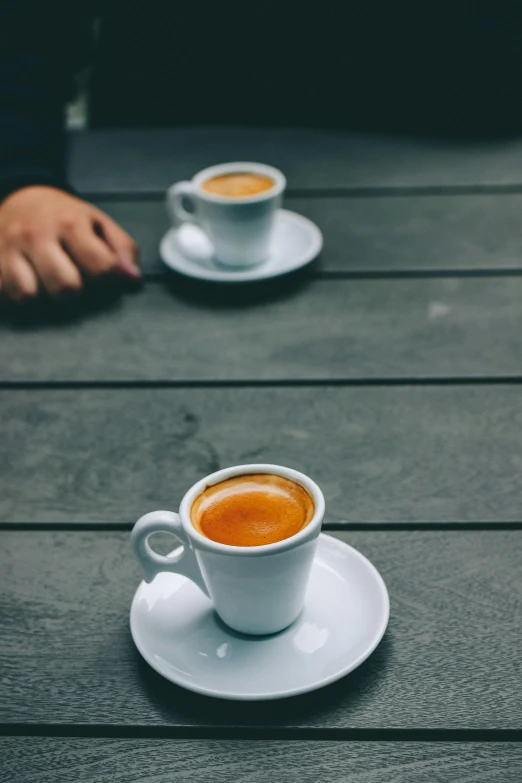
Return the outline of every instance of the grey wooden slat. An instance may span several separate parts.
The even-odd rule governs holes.
[[[495,185],[522,184],[522,142],[520,138],[462,142],[319,130],[222,128],[199,128],[160,130],[109,130],[71,134],[70,177],[78,190],[105,192],[139,192],[164,189],[177,180],[189,178],[206,166],[221,162],[250,160],[269,163],[283,169],[291,188],[385,187]]]
[[[232,739],[234,727],[243,726],[361,729],[521,730],[522,724],[522,679],[520,675],[520,637],[522,630],[522,531],[410,532],[354,532],[338,535],[367,555],[381,572],[390,592],[391,623],[379,647],[365,664],[346,678],[316,693],[272,703],[234,703],[197,696],[167,682],[145,664],[133,646],[128,627],[128,609],[139,580],[138,568],[131,559],[128,532],[4,532],[0,532],[0,600],[2,635],[0,647],[0,723],[167,726],[175,735],[175,727],[229,726]]]
[[[249,292],[190,284],[174,279],[169,286],[153,282],[137,295],[124,297],[93,313],[74,304],[70,319],[61,318],[56,307],[50,307],[42,323],[28,322],[21,328],[24,315],[16,310],[14,325],[5,316],[0,327],[0,380],[107,380],[239,380],[411,378],[502,376],[520,373],[522,349],[522,278],[485,279],[376,280],[312,281],[300,279]]]
[[[503,522],[522,521],[522,489],[520,479],[522,431],[522,386],[505,387],[483,386],[313,388],[20,391],[0,391],[0,520],[8,522],[133,523],[143,512],[165,507],[176,510],[185,491],[199,478],[217,469],[238,463],[263,462],[287,465],[306,472],[319,482],[325,492],[329,522],[372,524],[376,522],[443,523]]]
[[[404,272],[455,271],[481,269],[522,269],[522,196],[515,195],[475,196],[404,198],[310,198],[288,199],[288,207],[307,216],[321,226],[325,239],[325,245],[317,269],[323,272]]]
[[[165,783],[172,780],[205,783],[260,783],[271,779],[284,783],[378,783],[394,780],[403,783],[463,783],[519,783],[522,776],[522,747],[514,743],[389,743],[373,742],[235,741],[65,738],[26,737],[22,738],[0,738],[0,753],[2,760],[1,783],[99,783],[102,779],[116,783],[129,783],[130,779],[144,783]]]
[[[511,269],[522,270],[522,195],[474,195],[468,196],[405,198],[287,198],[284,206],[312,219],[323,230],[325,245],[320,259],[313,268],[323,273],[346,273],[431,272]],[[143,270],[148,273],[164,273],[166,268],[161,261],[158,250],[159,241],[169,226],[163,201],[107,201],[99,198],[97,204],[120,223],[140,244]]]

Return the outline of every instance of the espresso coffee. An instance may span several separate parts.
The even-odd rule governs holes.
[[[195,500],[191,509],[191,518],[195,528],[204,536],[216,542],[233,546],[259,546],[274,543],[295,535],[311,521],[315,511],[313,499],[302,486],[286,478],[273,474],[254,474],[235,477],[206,488]]]
[[[209,193],[232,198],[237,198],[255,195],[271,189],[274,185],[274,181],[271,177],[254,173],[239,172],[216,176],[209,179],[202,186],[203,190]]]

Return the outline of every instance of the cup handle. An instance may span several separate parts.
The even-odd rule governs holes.
[[[131,533],[131,544],[135,556],[142,568],[146,582],[150,583],[159,572],[171,572],[181,574],[192,581],[209,597],[209,593],[191,543],[182,526],[179,515],[172,512],[160,510],[146,514],[137,521]],[[172,556],[159,555],[152,550],[147,539],[155,532],[164,532],[174,534],[181,542],[182,546],[178,548]]]
[[[176,223],[198,223],[198,219],[196,214],[197,204],[196,192],[193,183],[186,181],[173,184],[167,191],[167,208],[172,222]],[[189,212],[184,206],[182,201],[187,198],[193,205],[194,212]]]

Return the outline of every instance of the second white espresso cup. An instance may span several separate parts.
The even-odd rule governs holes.
[[[207,168],[195,175],[192,180],[174,184],[167,190],[167,208],[172,222],[176,225],[183,223],[197,224],[205,233],[213,246],[216,259],[226,266],[241,268],[257,265],[267,259],[275,215],[281,204],[286,182],[284,175],[277,169],[267,165],[250,162],[233,162]],[[273,187],[252,196],[231,197],[209,192],[203,189],[203,184],[212,178],[234,173],[249,173],[267,176],[273,180]],[[187,202],[191,208],[189,212],[186,207]]]
[[[289,626],[298,616],[303,608],[306,589],[325,510],[324,497],[318,485],[305,475],[292,469],[270,464],[248,464],[224,469],[216,472],[197,482],[183,497],[178,514],[168,511],[156,511],[141,517],[133,528],[131,541],[134,553],[142,568],[146,582],[150,582],[159,572],[172,572],[182,574],[194,582],[213,602],[215,609],[223,621],[236,631],[257,635],[275,633]],[[216,542],[202,535],[192,523],[191,511],[194,501],[206,488],[236,476],[262,473],[279,475],[302,485],[313,499],[315,509],[311,521],[295,535],[271,544],[246,547],[232,546]],[[181,542],[183,547],[168,557],[154,553],[148,542],[149,536],[157,532],[173,533]]]

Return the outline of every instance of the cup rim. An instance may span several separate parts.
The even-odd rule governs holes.
[[[325,501],[322,491],[316,483],[303,473],[287,467],[265,463],[234,466],[217,471],[201,479],[188,490],[182,499],[179,509],[179,513],[183,529],[191,541],[197,544],[197,548],[220,554],[251,557],[259,557],[271,555],[291,549],[298,545],[314,538],[319,534],[325,511]],[[278,475],[291,480],[301,485],[312,497],[314,504],[314,514],[308,524],[294,535],[273,543],[257,546],[235,546],[214,541],[202,535],[195,527],[192,521],[190,512],[196,497],[207,488],[233,477],[254,473],[262,473]]]
[[[278,169],[266,164],[251,162],[240,161],[214,165],[206,168],[194,175],[192,183],[196,190],[199,197],[210,202],[226,204],[248,204],[268,200],[280,195],[286,187],[286,179],[283,173]],[[274,186],[268,190],[252,195],[233,198],[207,192],[202,187],[203,183],[210,178],[224,174],[233,173],[238,171],[264,175],[274,179]]]

